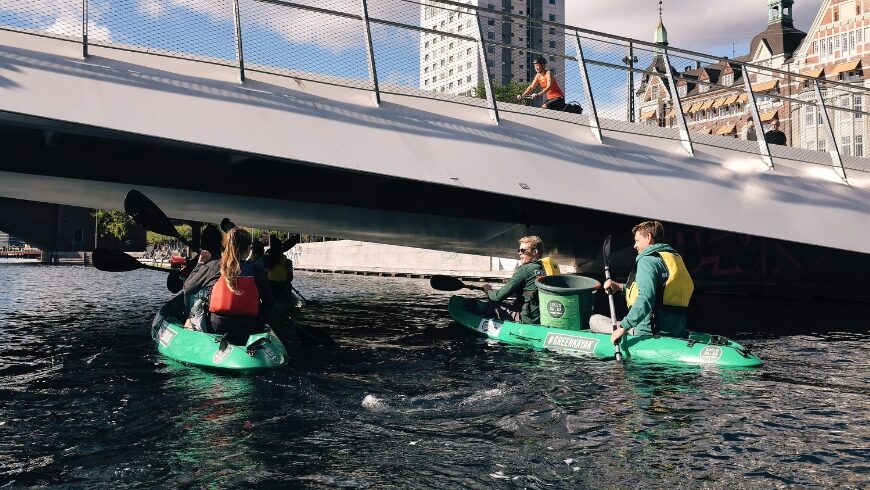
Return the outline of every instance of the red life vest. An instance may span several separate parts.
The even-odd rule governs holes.
[[[234,293],[229,289],[225,277],[221,276],[213,287],[210,301],[209,312],[222,315],[247,316],[257,316],[259,312],[260,301],[259,292],[253,274],[253,267],[245,267],[251,264],[241,264],[241,272],[236,282],[236,289],[239,294]]]

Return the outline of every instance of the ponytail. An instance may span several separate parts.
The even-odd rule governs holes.
[[[250,233],[241,228],[235,227],[230,230],[224,237],[223,242],[224,253],[221,257],[220,264],[220,272],[232,294],[241,294],[236,288],[236,283],[241,271],[240,263],[244,259],[243,254],[251,247],[252,239]]]

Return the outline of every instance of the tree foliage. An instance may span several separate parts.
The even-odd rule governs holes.
[[[151,244],[155,244],[167,242],[175,242],[175,238],[159,234],[151,231],[146,231],[146,243]],[[185,224],[181,225],[175,225],[175,228],[181,236],[188,240],[192,240],[192,229],[190,225]]]
[[[502,85],[495,82],[491,82],[494,96],[496,101],[510,103],[517,103],[517,96],[523,93],[528,86],[525,82],[516,81],[512,81],[508,84]],[[478,98],[486,98],[487,95],[485,85],[483,81],[480,81],[475,89],[474,96]]]
[[[96,219],[98,235],[103,237],[110,236],[114,237],[123,242],[129,234],[132,221],[125,212],[98,209],[92,214]]]

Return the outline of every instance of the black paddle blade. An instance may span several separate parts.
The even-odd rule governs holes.
[[[143,265],[137,260],[131,256],[123,252],[105,248],[98,248],[93,251],[92,258],[94,267],[101,271],[114,272],[125,272],[143,268]]]
[[[451,276],[441,275],[433,275],[430,280],[430,284],[433,289],[444,291],[456,291],[464,288],[465,284],[457,278]]]
[[[220,226],[221,230],[225,233],[230,231],[231,229],[236,227],[236,225],[231,221],[227,218],[223,218],[220,224]]]
[[[166,285],[168,290],[173,293],[177,293],[182,290],[184,282],[180,277],[180,270],[174,269],[169,272]]]
[[[137,224],[151,231],[167,236],[175,238],[180,238],[179,233],[172,224],[170,220],[161,209],[142,193],[134,189],[129,191],[125,199],[124,206],[125,210]]]
[[[605,267],[609,267],[609,260],[611,252],[611,235],[608,235],[603,244],[602,251],[603,258]]]

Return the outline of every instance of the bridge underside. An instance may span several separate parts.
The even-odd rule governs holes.
[[[549,253],[566,262],[575,262],[585,271],[600,275],[600,244],[606,235],[613,234],[617,274],[624,276],[634,263],[629,229],[645,216],[630,216],[466,188],[384,176],[297,161],[237,153],[207,147],[4,112],[0,117],[0,144],[5,151],[0,168],[0,196],[106,209],[121,209],[125,192],[134,187],[146,193],[173,217],[215,223],[228,216],[239,224],[349,239],[496,256],[514,256],[517,237],[533,233],[543,237]],[[849,298],[870,298],[870,291],[858,274],[870,269],[869,255],[678,224],[666,224],[668,238],[684,255],[701,289],[712,291],[742,291],[781,295],[831,295],[829,284],[853,280]]]

